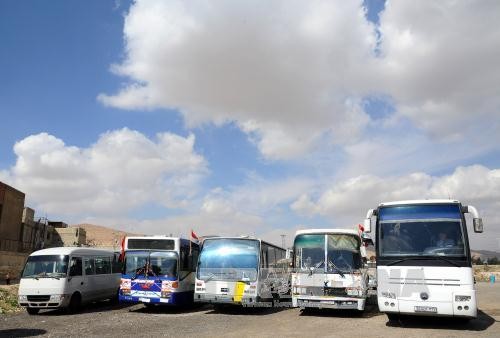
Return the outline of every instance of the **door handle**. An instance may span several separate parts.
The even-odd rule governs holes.
[[[85,283],[83,281],[79,284],[83,285]]]

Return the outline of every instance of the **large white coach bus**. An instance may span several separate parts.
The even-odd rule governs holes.
[[[383,203],[376,208],[368,211],[364,227],[369,232],[373,219],[376,232],[377,280],[377,294],[379,310],[387,314],[390,320],[394,320],[401,314],[443,316],[451,316],[473,318],[477,316],[476,296],[467,229],[464,214],[471,213],[473,218],[473,227],[475,232],[483,232],[482,220],[473,206],[466,206],[455,200],[414,200]]]
[[[58,247],[35,251],[28,258],[22,273],[18,293],[18,301],[20,305],[26,308],[29,314],[37,314],[40,309],[68,308],[72,311],[78,310],[82,304],[103,299],[116,299],[120,282],[121,268],[117,254],[112,251],[88,248],[74,247]]]
[[[294,307],[307,308],[323,308],[364,310],[368,287],[368,277],[365,265],[365,252],[362,239],[358,231],[346,229],[313,229],[309,230],[300,230],[296,232],[294,243],[294,271],[292,275],[292,298]]]
[[[248,237],[213,237],[204,240],[202,246],[198,263],[195,292],[195,302],[202,302],[216,304],[231,304],[254,307],[291,306],[289,262],[286,257],[286,250],[262,240]]]

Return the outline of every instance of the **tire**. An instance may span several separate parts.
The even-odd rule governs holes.
[[[71,298],[68,307],[68,311],[71,313],[75,313],[79,311],[81,307],[81,295],[78,293],[74,293]]]
[[[389,321],[391,322],[395,322],[399,321],[400,317],[398,313],[386,313],[387,316]]]
[[[39,308],[27,307],[26,309],[28,313],[28,314],[33,315],[34,315],[38,314],[40,310]]]

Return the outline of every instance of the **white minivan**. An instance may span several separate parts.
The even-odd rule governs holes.
[[[26,307],[28,314],[37,314],[40,309],[61,308],[67,308],[71,311],[77,311],[82,304],[103,299],[115,299],[118,293],[121,276],[121,265],[118,259],[118,254],[111,251],[91,248],[71,247],[59,247],[35,251],[28,258],[22,273],[19,287],[18,300],[20,306]]]

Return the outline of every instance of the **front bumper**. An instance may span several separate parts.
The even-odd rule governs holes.
[[[241,298],[241,301],[235,301],[234,295],[216,294],[209,294],[205,293],[201,294],[197,293],[199,294],[195,294],[194,301],[200,303],[224,304],[228,304],[239,305],[246,307],[272,307],[273,303],[272,299],[268,301],[263,301],[254,296],[245,296]]]
[[[302,309],[307,308],[332,309],[346,309],[363,311],[365,307],[366,299],[362,298],[346,297],[333,297],[311,296],[296,296],[296,306]]]
[[[71,298],[67,295],[61,295],[57,300],[52,297],[47,299],[39,300],[41,299],[32,300],[28,298],[34,297],[29,295],[27,297],[22,299],[18,298],[18,302],[21,307],[25,307],[45,309],[56,308],[63,308],[68,306]]]

